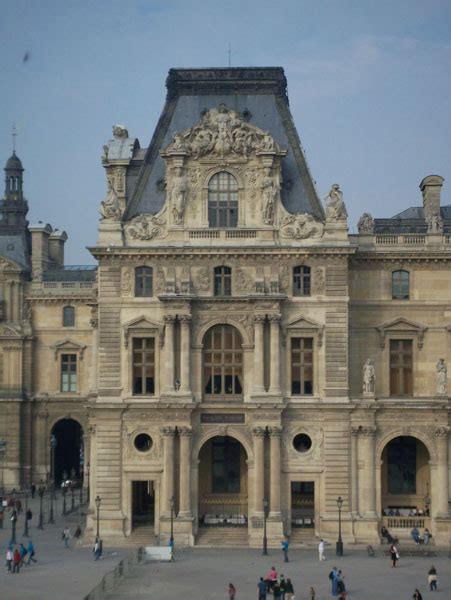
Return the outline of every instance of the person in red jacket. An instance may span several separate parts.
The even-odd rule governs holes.
[[[19,573],[20,569],[21,561],[22,561],[20,553],[17,547],[14,551],[13,556],[13,573]]]

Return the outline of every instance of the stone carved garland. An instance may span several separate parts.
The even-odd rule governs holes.
[[[247,157],[251,153],[259,152],[266,153],[280,153],[280,148],[269,134],[245,122],[238,113],[227,108],[225,104],[221,104],[218,108],[213,108],[204,112],[200,123],[180,133],[176,133],[172,142],[165,150],[165,154],[183,154],[197,158],[207,155],[222,157],[230,155],[234,155]]]
[[[283,218],[280,229],[282,237],[298,240],[309,239],[319,239],[323,236],[324,230],[324,225],[321,221],[317,220],[311,215],[306,213],[305,214],[300,213],[289,215]]]
[[[164,216],[164,211],[159,216],[148,214],[141,214],[130,220],[130,222],[125,225],[125,232],[128,237],[139,240],[151,240],[155,238],[163,238],[167,235],[166,220]]]

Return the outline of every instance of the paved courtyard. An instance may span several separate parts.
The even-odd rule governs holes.
[[[38,562],[22,568],[19,574],[12,575],[7,572],[5,567],[7,546],[11,536],[11,525],[8,513],[5,513],[4,529],[0,530],[1,565],[0,572],[0,600],[7,600],[57,600],[81,600],[101,579],[106,572],[111,571],[122,558],[129,553],[130,549],[118,549],[105,548],[105,558],[95,563],[90,545],[86,547],[75,546],[73,538],[70,548],[66,550],[61,539],[61,533],[66,522],[70,528],[72,536],[79,521],[77,512],[66,517],[61,516],[62,502],[59,494],[57,501],[57,509],[55,513],[55,525],[47,524],[48,516],[47,498],[44,503],[45,511],[44,531],[38,530],[39,500],[37,496],[30,504],[33,514],[32,525],[29,532],[35,546]],[[28,538],[21,537],[24,530],[24,511],[17,522],[16,542],[28,545]],[[21,496],[23,507],[24,502]]]
[[[313,585],[316,591],[316,600],[331,598],[328,574],[334,565],[343,570],[349,598],[365,600],[410,600],[416,586],[420,589],[424,600],[431,598],[446,599],[451,598],[451,561],[445,552],[440,552],[438,556],[427,558],[401,556],[399,568],[393,570],[388,558],[379,549],[374,558],[368,557],[365,548],[346,550],[346,556],[337,561],[330,551],[328,561],[318,563],[317,554],[313,549],[293,550],[290,554],[290,564],[283,564],[281,552],[270,550],[270,556],[264,558],[257,550],[203,549],[179,550],[176,563],[147,563],[136,568],[131,578],[125,580],[107,597],[111,600],[142,599],[176,599],[191,600],[226,599],[229,580],[237,587],[237,600],[256,599],[256,581],[274,565],[279,573],[291,578],[295,587],[296,600],[310,600],[309,589]],[[436,566],[439,577],[439,592],[428,592],[427,572],[432,563]]]

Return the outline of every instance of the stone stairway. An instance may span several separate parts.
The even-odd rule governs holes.
[[[155,534],[153,525],[146,526],[142,525],[134,529],[129,537],[123,539],[120,544],[117,544],[118,546],[128,548],[137,548],[141,546],[154,546],[159,545],[158,535],[157,537]]]
[[[297,546],[306,547],[312,547],[318,545],[319,541],[315,536],[315,532],[313,528],[293,528],[291,532],[290,539],[290,547],[299,547]]]
[[[207,547],[248,547],[248,531],[247,527],[199,527],[198,535],[196,537],[196,546]]]

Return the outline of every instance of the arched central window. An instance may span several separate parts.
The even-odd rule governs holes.
[[[227,325],[216,325],[207,332],[204,339],[204,389],[206,395],[223,396],[242,395],[242,348],[241,337],[239,333],[234,327]]]
[[[236,179],[229,173],[224,171],[216,174],[210,179],[208,187],[208,218],[210,227],[217,227],[226,228],[237,227],[238,219],[238,187]]]

